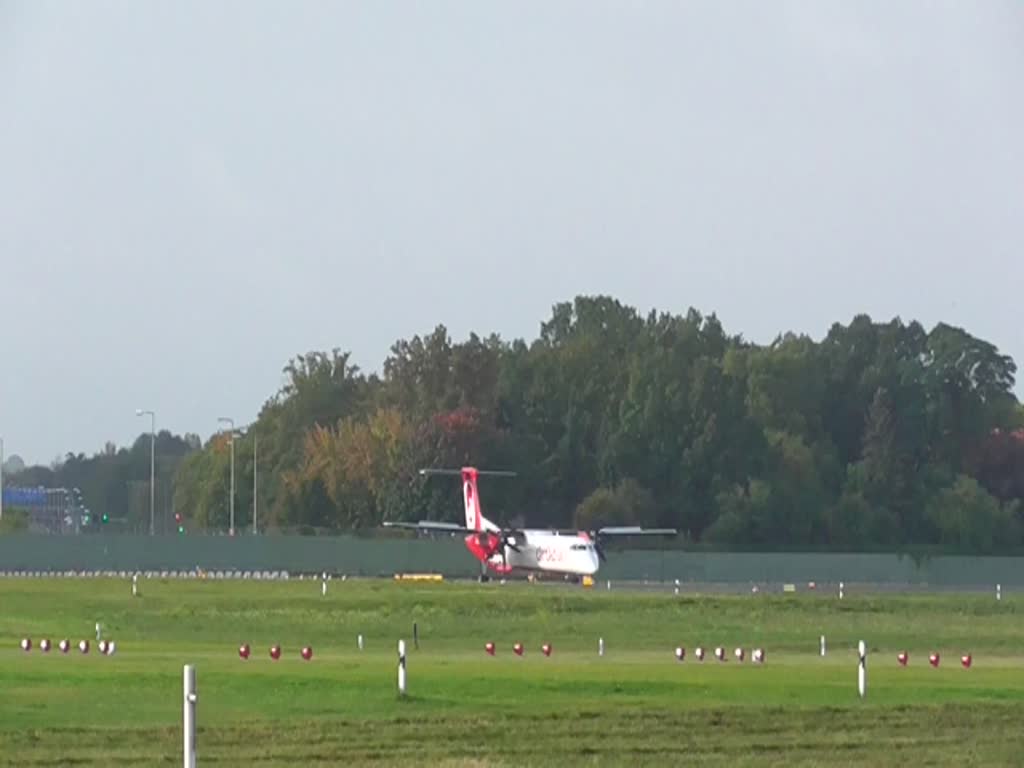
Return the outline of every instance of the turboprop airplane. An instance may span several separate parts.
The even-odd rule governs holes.
[[[605,558],[601,540],[616,536],[654,535],[671,536],[677,533],[676,529],[646,529],[638,526],[606,527],[591,532],[548,529],[504,529],[483,517],[476,480],[481,476],[515,476],[514,472],[479,470],[471,466],[460,469],[421,469],[420,475],[461,475],[465,513],[465,526],[452,523],[421,521],[415,523],[384,521],[386,527],[407,528],[436,533],[465,533],[465,546],[482,564],[482,580],[485,567],[500,575],[506,575],[515,570],[582,576],[594,576]]]

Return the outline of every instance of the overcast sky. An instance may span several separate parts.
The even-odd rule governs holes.
[[[457,340],[472,330],[533,339],[553,305],[582,293],[609,293],[641,309],[716,311],[728,330],[762,343],[790,328],[820,338],[834,320],[848,322],[855,313],[961,325],[1024,362],[1024,2],[1001,2],[617,2],[542,0],[431,2],[53,2],[0,0],[0,283],[3,361],[0,370],[0,431],[8,451],[33,462],[131,440],[147,427],[134,408],[155,408],[159,427],[210,435],[222,414],[246,424],[281,383],[281,368],[296,352],[341,347],[367,370],[378,370],[392,342],[446,324]]]

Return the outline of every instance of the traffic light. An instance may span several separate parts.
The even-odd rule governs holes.
[[[104,523],[105,524],[109,522],[109,517],[108,513],[103,513],[101,519],[103,524]]]
[[[179,534],[185,534],[185,529],[182,521],[182,517],[181,513],[175,512],[175,521],[177,524],[177,529]]]
[[[184,534],[185,530],[183,525],[179,525],[178,528],[178,533],[180,534]]]

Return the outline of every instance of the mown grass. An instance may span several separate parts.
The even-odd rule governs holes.
[[[333,582],[325,599],[317,582],[141,582],[142,596],[132,599],[126,580],[0,580],[0,765],[171,765],[181,761],[181,667],[196,663],[199,683],[200,765],[450,765],[454,766],[739,764],[778,765],[966,765],[1019,764],[1024,751],[1024,624],[1016,598],[954,595],[812,597],[807,595],[681,596],[522,585],[410,584],[370,581]],[[114,657],[21,653],[20,637],[90,639],[97,620],[120,647]],[[697,645],[767,649],[767,664],[694,662],[691,651]],[[395,695],[396,640],[409,640],[409,698]],[[869,644],[869,696],[861,701],[856,693],[856,640]],[[266,652],[271,643],[281,643],[285,658],[272,663]],[[253,657],[242,663],[235,652],[240,642],[252,644]],[[689,650],[686,663],[676,664],[671,652],[679,643]],[[911,652],[911,665],[901,669],[894,659],[899,649]],[[957,663],[962,652],[974,654],[974,668],[965,670]],[[819,634],[828,637],[829,656],[817,656]],[[944,655],[939,670],[926,664],[933,649]],[[297,656],[303,644],[314,646],[313,662]],[[482,652],[488,639],[500,646],[494,659]],[[515,640],[528,647],[523,659],[510,653]],[[556,647],[550,659],[538,653],[543,641]],[[420,650],[412,649],[412,622],[419,630]],[[597,637],[605,639],[606,656],[597,656]],[[356,648],[359,633],[365,635],[365,651]]]

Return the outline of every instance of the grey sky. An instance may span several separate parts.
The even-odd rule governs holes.
[[[378,369],[393,341],[446,324],[457,339],[474,330],[533,338],[552,304],[582,293],[608,292],[642,309],[717,311],[728,330],[762,342],[789,328],[820,338],[835,319],[846,322],[857,312],[960,324],[1024,363],[1021,291],[1024,279],[1024,3],[1006,2],[535,2],[52,2],[0,0],[0,268],[4,362],[0,372],[0,431],[10,452],[43,463],[68,450],[93,452],[109,439],[123,444],[147,427],[133,409],[154,408],[160,427],[209,435],[221,414],[247,423],[281,382],[280,369],[294,353],[340,346],[366,369]]]

